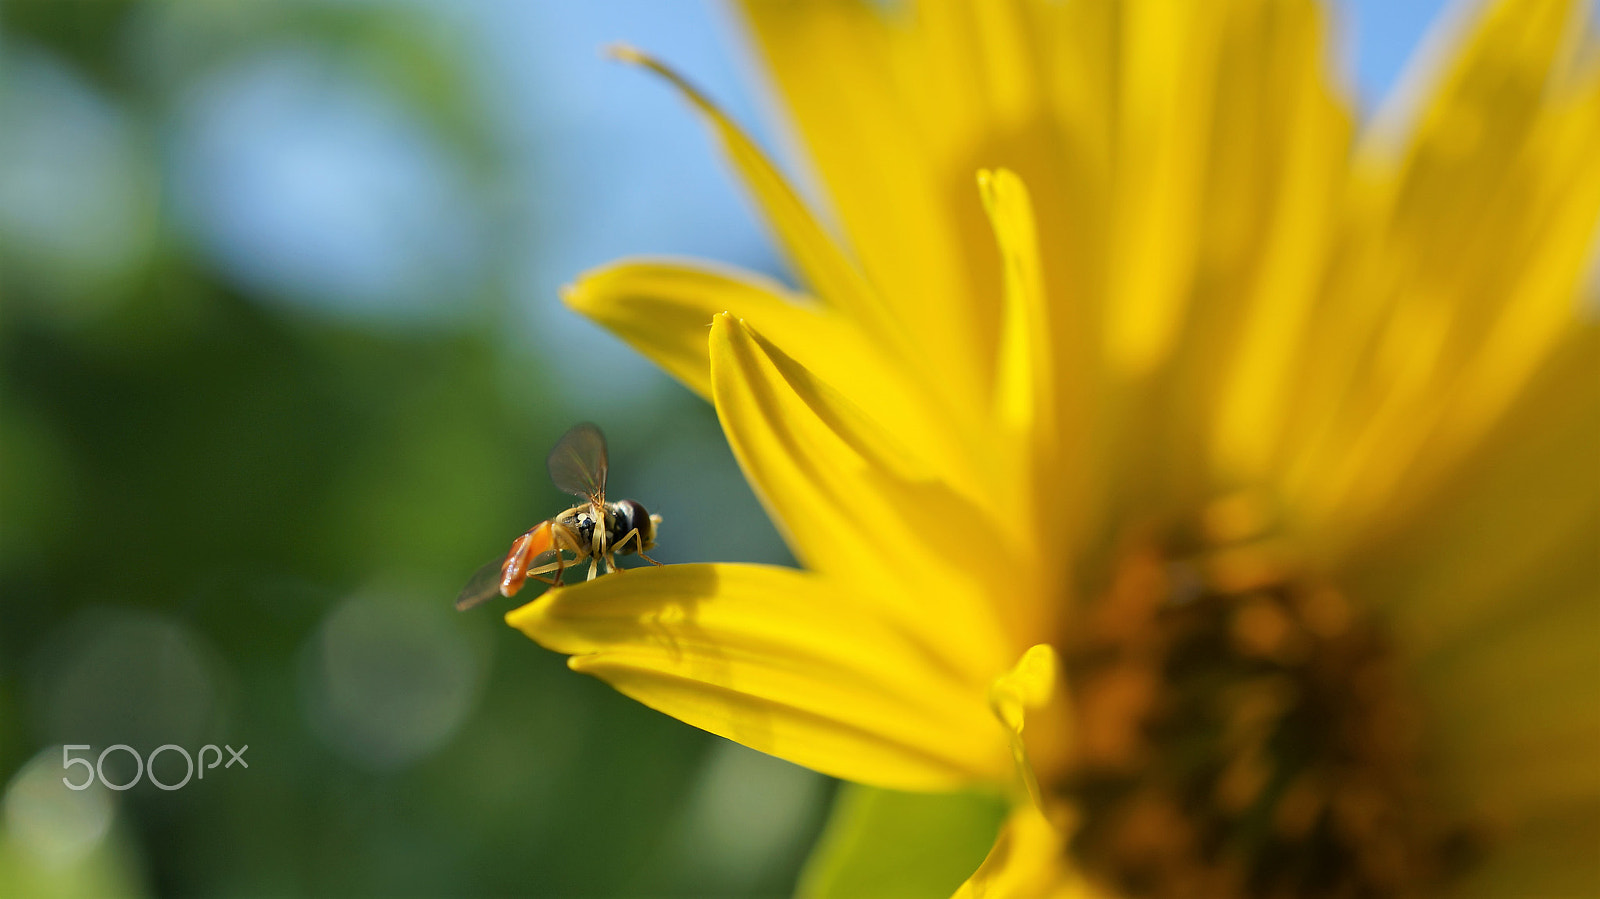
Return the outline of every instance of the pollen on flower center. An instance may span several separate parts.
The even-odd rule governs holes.
[[[1046,787],[1081,811],[1072,849],[1084,868],[1126,896],[1278,896],[1399,897],[1430,894],[1466,869],[1482,848],[1482,832],[1432,806],[1421,767],[1425,760],[1421,715],[1397,676],[1396,660],[1381,624],[1335,588],[1298,568],[1263,518],[1235,501],[1190,526],[1147,530],[1126,542],[1105,588],[1062,645],[1077,721],[1077,752],[1066,772]]]

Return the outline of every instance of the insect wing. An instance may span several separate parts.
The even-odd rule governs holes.
[[[598,503],[603,502],[608,468],[608,457],[605,439],[599,428],[592,423],[582,423],[573,427],[563,435],[549,455],[547,465],[552,482],[564,492]]]
[[[455,609],[460,610],[469,609],[499,594],[504,572],[504,557],[485,564],[474,574],[459,594],[455,602]]]

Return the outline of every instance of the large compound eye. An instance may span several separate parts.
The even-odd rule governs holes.
[[[648,520],[648,515],[640,503],[632,500],[623,500],[617,504],[624,520],[623,525],[623,532],[637,528],[643,532]]]
[[[654,524],[645,508],[635,500],[622,500],[618,505],[621,516],[627,520],[623,527],[623,532],[637,528],[642,542],[646,549],[654,540]]]

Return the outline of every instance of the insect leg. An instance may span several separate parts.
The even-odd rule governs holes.
[[[562,535],[566,543],[570,544],[569,550],[573,552],[575,557],[572,561],[575,566],[585,555],[583,546],[578,541],[577,537],[571,530],[564,527]],[[562,557],[561,564],[557,569],[556,582],[558,586],[563,583],[562,578],[567,561]]]
[[[641,544],[638,554],[648,562],[657,567],[663,567],[662,563],[659,562],[650,557],[643,552],[642,539]],[[657,514],[648,516],[653,525],[659,526],[663,520],[661,515]]]
[[[562,557],[555,557],[550,561],[542,565],[528,569],[527,573],[530,575],[544,574],[555,570],[563,564],[561,561],[557,561]]]
[[[636,526],[614,544],[614,553],[626,553],[626,545],[630,539],[635,541],[637,546],[641,548],[634,551],[642,556],[642,539],[639,535],[639,531]],[[613,571],[618,571],[622,570],[616,563],[613,555],[607,554]]]
[[[642,540],[639,536],[639,529],[636,527],[631,530],[615,544],[615,551],[620,553],[625,552],[626,543],[631,539],[635,540],[638,549],[642,549]]]
[[[560,568],[564,567],[565,561],[563,556],[557,553],[556,560],[528,570],[526,575],[554,587],[559,585]],[[556,570],[557,574],[557,579],[540,576]]]

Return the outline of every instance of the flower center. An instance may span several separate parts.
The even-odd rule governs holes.
[[[1430,894],[1464,870],[1479,853],[1482,834],[1434,808],[1423,775],[1422,718],[1398,676],[1397,661],[1382,625],[1327,581],[1297,565],[1253,499],[1235,498],[1213,508],[1195,525],[1146,530],[1127,541],[1107,585],[1063,645],[1076,719],[1075,758],[1049,788],[1082,813],[1072,846],[1082,868],[1128,897],[1281,896],[1398,897]]]

